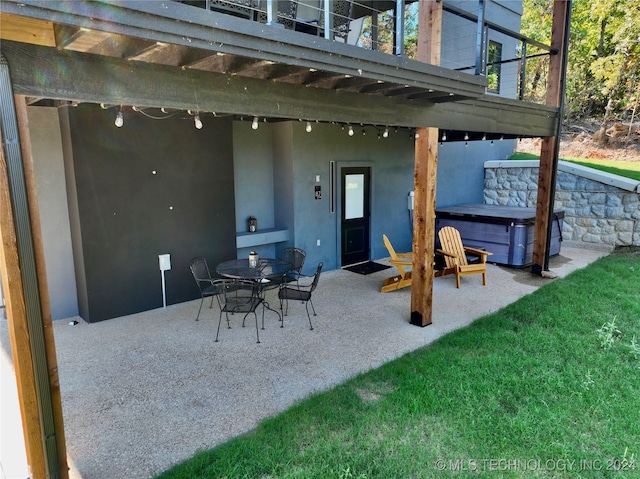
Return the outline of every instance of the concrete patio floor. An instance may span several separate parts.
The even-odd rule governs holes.
[[[242,329],[239,317],[232,319],[232,329],[221,328],[219,343],[213,342],[219,310],[204,307],[199,321],[194,321],[200,299],[89,325],[78,318],[55,321],[54,326],[69,461],[72,479],[148,478],[182,460],[254,428],[264,418],[275,415],[317,391],[325,390],[354,376],[428,344],[447,333],[464,326],[511,303],[552,280],[531,275],[528,268],[521,270],[489,265],[487,286],[482,287],[480,275],[464,277],[459,291],[452,276],[434,279],[432,324],[423,328],[409,325],[410,288],[384,294],[378,292],[383,280],[394,273],[393,268],[366,276],[343,270],[324,272],[313,298],[318,316],[312,318],[315,330],[310,331],[303,305],[293,303],[281,329],[274,314],[266,311],[266,329],[260,332],[261,344],[256,344],[255,326],[250,322]],[[0,477],[20,479],[30,477],[26,465],[6,320],[0,320],[1,341],[0,368],[2,383],[0,427]],[[562,277],[593,262],[612,250],[564,241],[560,255],[550,259],[550,271]],[[80,323],[70,327],[69,321],[76,319]]]

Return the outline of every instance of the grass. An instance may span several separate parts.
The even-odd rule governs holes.
[[[159,476],[164,479],[227,478],[331,478],[344,479],[462,477],[520,478],[541,477],[621,478],[640,477],[640,349],[636,338],[640,338],[640,248],[622,248],[584,269],[546,285],[509,306],[431,344],[321,394],[317,394],[260,425],[257,429],[206,452],[202,452]]]
[[[620,161],[601,159],[571,158],[562,158],[562,160],[593,168],[599,170],[640,181],[640,162],[626,161]],[[508,159],[513,160],[539,160],[539,155],[517,152]]]

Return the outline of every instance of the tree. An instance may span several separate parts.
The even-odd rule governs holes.
[[[580,119],[601,118],[606,122],[610,118],[623,118],[625,114],[631,115],[637,107],[640,94],[640,0],[573,0],[573,4],[566,84],[566,112],[569,117]],[[544,43],[549,43],[552,17],[552,0],[524,0],[524,13],[522,21],[522,34]],[[533,98],[539,95],[540,86],[536,79],[543,76],[548,58],[540,57],[528,63],[527,73],[529,93]]]
[[[601,0],[595,2],[592,11],[600,19],[602,27],[601,38],[609,40],[609,44],[605,45],[600,55],[592,62],[590,69],[593,76],[600,83],[602,95],[606,97],[607,101],[602,127],[603,131],[607,130],[609,121],[613,119],[617,113],[631,111],[635,112],[640,94],[640,0],[607,2]],[[603,139],[608,138],[603,135]]]
[[[372,22],[370,17],[366,18],[363,25],[361,35],[358,43],[362,48],[373,49],[389,54],[393,54],[394,35],[395,27],[395,18],[392,10],[378,13],[378,26],[377,43],[373,46]],[[404,25],[405,23],[405,35],[403,49],[403,53],[410,58],[416,58],[417,40],[417,12],[418,2],[408,6],[405,10]]]

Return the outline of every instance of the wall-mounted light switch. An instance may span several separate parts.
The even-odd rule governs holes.
[[[316,177],[315,181],[319,183],[320,181],[320,175],[316,175],[315,179]]]

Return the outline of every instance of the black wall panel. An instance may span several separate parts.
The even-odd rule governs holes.
[[[97,106],[81,105],[68,111],[78,208],[77,219],[81,233],[81,245],[74,245],[74,255],[82,255],[86,281],[77,286],[86,289],[87,311],[80,311],[84,319],[93,322],[160,307],[162,303],[161,275],[158,263],[158,254],[171,254],[172,270],[165,272],[167,305],[200,297],[188,267],[190,259],[196,256],[206,256],[213,270],[217,262],[236,257],[233,173],[232,124],[231,119],[203,118],[204,129],[195,130],[193,121],[181,115],[161,120],[154,120],[130,109],[125,110],[124,125],[120,128],[114,127],[115,109],[104,110]]]

